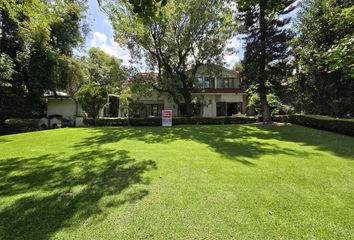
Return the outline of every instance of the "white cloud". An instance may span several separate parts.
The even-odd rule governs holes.
[[[113,38],[108,39],[108,38],[105,34],[98,32],[94,32],[93,37],[91,41],[91,47],[95,47],[100,49],[112,56],[114,56],[122,60],[123,65],[129,65],[129,61],[131,60],[131,56],[129,50],[123,48],[116,42],[115,42]]]

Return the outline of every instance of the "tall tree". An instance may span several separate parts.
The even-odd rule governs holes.
[[[110,0],[106,5],[115,30],[115,37],[117,41],[127,46],[136,59],[140,59],[144,58],[153,71],[158,71],[159,76],[156,82],[151,86],[156,90],[163,93],[167,93],[176,103],[184,114],[188,116],[192,116],[193,110],[192,97],[191,93],[196,90],[195,85],[195,75],[199,67],[207,63],[221,63],[227,40],[233,36],[235,24],[235,20],[230,5],[230,1],[212,0],[170,0],[165,7],[160,9],[161,13],[157,17],[151,18],[149,22],[135,14],[132,6],[128,4],[123,7],[119,1]]]
[[[241,0],[237,1],[238,17],[241,23],[240,27],[240,31],[245,37],[245,50],[242,74],[246,81],[248,86],[252,86],[259,95],[262,109],[263,122],[267,123],[271,122],[271,113],[267,99],[267,94],[272,90],[271,88],[279,84],[279,78],[284,75],[283,69],[286,69],[289,47],[289,41],[291,38],[291,34],[286,26],[290,20],[289,14],[295,9],[294,0]]]
[[[314,0],[307,0],[302,3],[298,16],[297,31],[299,33],[294,42],[293,48],[297,66],[297,77],[294,83],[294,91],[297,95],[299,108],[309,113],[331,115],[339,117],[349,113],[354,114],[354,5],[354,1]]]

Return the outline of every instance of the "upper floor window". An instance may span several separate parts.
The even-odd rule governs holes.
[[[233,88],[234,87],[233,84],[234,86],[233,81],[234,83],[233,79],[229,78],[224,78],[223,81],[224,85],[223,83],[223,88]]]
[[[236,88],[240,88],[240,80],[236,78],[233,78],[233,85],[234,83],[233,87]]]
[[[204,81],[203,88],[215,88],[215,78],[205,78]]]
[[[208,88],[215,88],[215,78],[209,77],[204,77],[206,78],[201,77],[197,77],[197,83],[199,88],[207,89]]]
[[[222,78],[216,79],[213,77],[197,77],[197,83],[199,88],[207,89],[212,88],[239,88],[239,80],[235,78]]]
[[[235,78],[223,78],[219,80],[218,88],[239,88],[239,81]]]

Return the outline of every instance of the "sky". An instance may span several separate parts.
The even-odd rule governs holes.
[[[100,9],[98,5],[97,0],[89,0],[88,3],[89,7],[88,12],[88,21],[91,27],[91,31],[86,39],[84,51],[79,53],[81,55],[86,53],[92,47],[96,47],[101,49],[105,52],[122,60],[123,64],[127,66],[130,64],[129,61],[131,58],[129,51],[115,42],[113,38],[114,34],[112,26],[109,20],[105,15]],[[236,53],[229,55],[225,56],[224,61],[226,67],[232,68],[236,62],[239,62],[243,55],[243,51],[241,41],[235,37],[229,42],[227,47],[232,47],[236,49]]]

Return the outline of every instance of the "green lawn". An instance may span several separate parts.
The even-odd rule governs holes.
[[[90,128],[53,130],[0,137],[0,239],[204,239],[354,239],[354,138],[298,126],[221,125],[217,126],[182,126],[165,129],[159,127],[123,128]]]

